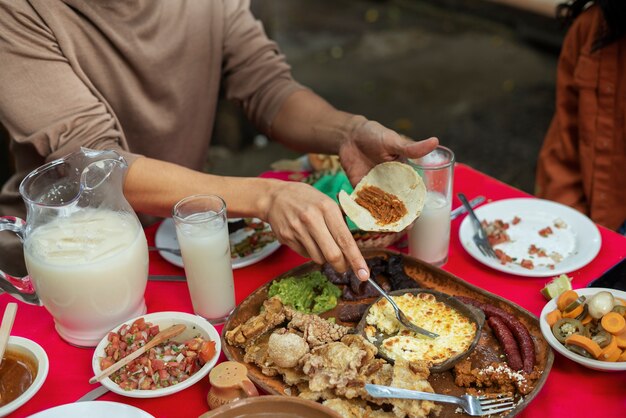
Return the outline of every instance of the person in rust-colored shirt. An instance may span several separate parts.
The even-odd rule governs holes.
[[[8,131],[17,171],[0,192],[0,215],[24,215],[24,207],[18,192],[19,183],[30,170],[82,147],[118,151],[130,163],[123,191],[136,212],[163,217],[169,216],[175,202],[186,196],[197,194],[217,194],[225,199],[231,217],[258,217],[270,223],[280,242],[317,262],[329,261],[337,270],[353,269],[363,281],[369,276],[367,265],[346,225],[339,207],[328,197],[307,184],[266,179],[215,176],[202,172],[212,132],[219,91],[223,89],[227,98],[238,103],[255,126],[270,137],[300,151],[340,155],[343,166],[354,183],[377,163],[402,158],[415,158],[430,152],[437,144],[436,137],[415,143],[364,117],[342,112],[293,80],[285,59],[249,11],[249,0],[182,1],[126,0],[0,0],[0,122]],[[0,269],[24,268],[19,239],[7,232],[0,232]]]
[[[577,0],[561,8],[573,22],[565,38],[558,64],[556,102],[556,111],[540,152],[536,180],[536,196],[568,205],[587,215],[597,223],[614,230],[623,230],[626,217],[626,2],[622,0],[601,0],[585,10],[588,1]]]

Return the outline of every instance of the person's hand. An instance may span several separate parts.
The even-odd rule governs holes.
[[[352,269],[362,281],[369,277],[368,267],[354,239],[345,222],[339,206],[330,198],[311,186],[303,183],[289,182],[281,182],[271,193],[265,219],[271,226],[279,241],[287,245],[304,257],[310,258],[318,264],[326,262],[330,263],[334,269],[340,272]]]
[[[387,128],[377,122],[368,120],[360,117],[355,124],[348,139],[341,144],[338,152],[341,163],[350,181],[354,185],[376,165],[383,162],[390,161],[405,160],[409,158],[418,158],[431,152],[438,144],[438,139],[434,137],[416,142],[404,138],[394,131]]]

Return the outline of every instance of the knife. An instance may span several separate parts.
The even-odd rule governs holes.
[[[110,391],[106,387],[102,385],[90,391],[76,401],[77,402],[88,401],[92,401],[98,398],[103,395]]]
[[[186,281],[186,277],[181,275],[149,275],[147,280],[154,281],[180,281],[184,282]]]
[[[467,211],[463,205],[462,205],[457,208],[451,211],[450,218],[452,220],[453,220],[460,215],[466,213]],[[484,202],[485,201],[485,197],[483,196],[479,196],[469,201],[470,206],[473,208],[478,205]]]

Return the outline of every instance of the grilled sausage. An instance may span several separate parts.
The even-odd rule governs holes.
[[[534,367],[535,361],[535,349],[533,340],[527,328],[518,320],[514,316],[503,310],[494,306],[480,302],[474,299],[462,296],[456,296],[456,298],[467,304],[474,306],[482,310],[488,318],[494,316],[499,317],[512,332],[519,345],[523,362],[523,371],[527,373],[531,373]]]
[[[368,308],[370,304],[347,304],[342,306],[339,312],[339,319],[344,322],[359,322]]]
[[[523,366],[522,358],[519,351],[517,343],[510,330],[500,318],[496,316],[491,316],[488,320],[488,324],[492,329],[498,340],[502,346],[505,352],[509,366],[514,370],[521,370]]]

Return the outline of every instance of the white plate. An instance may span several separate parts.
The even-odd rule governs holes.
[[[120,403],[105,401],[90,401],[88,402],[76,402],[59,406],[31,415],[31,418],[82,418],[86,417],[93,418],[108,418],[112,417],[119,418],[153,418],[155,417],[142,410],[132,406]]]
[[[588,217],[567,206],[547,200],[531,198],[517,198],[491,202],[474,210],[479,219],[492,222],[499,218],[510,225],[507,231],[512,241],[494,245],[512,257],[517,257],[518,263],[511,263],[502,264],[499,260],[484,256],[478,249],[473,241],[474,229],[467,215],[459,228],[459,237],[462,245],[469,254],[482,263],[497,270],[516,275],[531,277],[548,277],[570,272],[583,267],[595,258],[601,248],[601,237],[597,227]],[[528,256],[528,248],[532,244],[544,249],[549,254],[554,250],[564,257],[557,263],[549,257]],[[523,268],[518,264],[522,258],[531,259],[534,264],[534,269]],[[544,239],[537,232],[547,226],[551,227],[553,234]],[[553,223],[560,218],[567,226],[563,228],[556,228]],[[514,226],[511,222],[515,216],[521,217],[521,222]],[[548,264],[554,264],[554,269],[549,268]]]
[[[626,362],[606,362],[593,359],[589,359],[572,352],[564,347],[556,338],[553,334],[545,318],[548,313],[556,309],[556,297],[545,305],[540,315],[540,327],[543,334],[550,346],[558,352],[569,359],[582,365],[595,370],[608,371],[626,371]],[[611,293],[615,297],[626,299],[626,292],[613,289],[603,288],[583,288],[579,289],[575,289],[579,296],[586,296],[588,299],[590,296],[602,291],[606,291]]]
[[[267,257],[276,251],[281,245],[279,241],[275,240],[267,244],[253,253],[243,257],[235,256],[233,250],[234,245],[240,242],[253,232],[251,231],[238,230],[229,236],[231,248],[232,265],[233,269],[245,267],[255,263]],[[177,240],[174,222],[172,218],[167,218],[161,224],[156,232],[155,243],[156,247],[179,249],[179,245]],[[173,254],[168,252],[160,251],[160,255],[169,262],[180,267],[184,267],[182,257]],[[266,230],[271,230],[269,224],[266,224]],[[229,219],[229,221],[234,221],[237,219]],[[254,218],[252,218],[257,221],[259,219]]]
[[[187,329],[172,340],[181,342],[198,335],[215,342],[216,355],[198,371],[186,380],[170,387],[152,390],[136,390],[126,391],[121,388],[109,378],[102,379],[101,384],[113,392],[124,396],[136,398],[154,398],[169,395],[178,392],[191,386],[196,383],[207,375],[217,362],[221,351],[221,344],[220,335],[210,323],[200,316],[179,312],[159,312],[140,316],[147,322],[160,326],[160,331],[172,325],[181,323],[187,325]],[[100,365],[100,358],[105,356],[104,351],[109,342],[106,335],[95,349],[92,361],[92,366],[95,376],[101,372]],[[138,318],[134,318],[111,330],[116,333],[123,324],[131,324]]]

